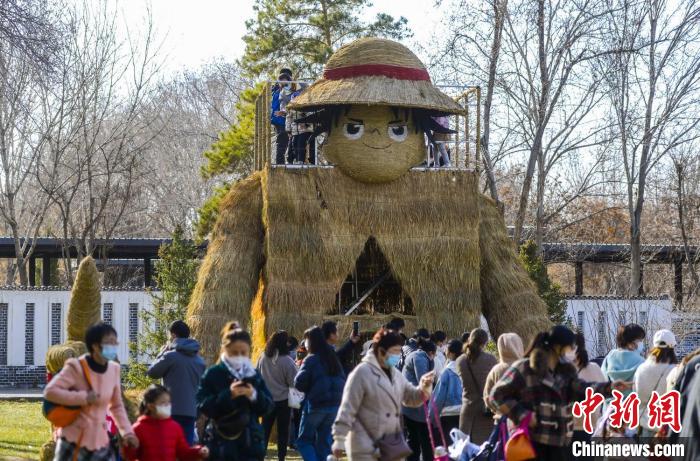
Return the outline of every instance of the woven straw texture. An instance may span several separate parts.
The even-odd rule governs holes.
[[[84,339],[85,332],[89,326],[99,322],[101,313],[101,296],[100,292],[101,286],[100,277],[94,260],[91,256],[87,256],[80,263],[72,289],[67,316],[67,322],[68,340],[81,341]]]
[[[46,356],[46,366],[48,373],[55,374],[62,369],[65,362],[68,358],[76,358],[88,351],[83,341],[68,341],[62,344],[54,345],[48,348]]]
[[[442,92],[429,81],[421,80],[405,80],[390,78],[383,76],[361,76],[334,80],[319,79],[287,106],[291,109],[305,109],[330,105],[361,104],[419,108],[445,113],[463,113],[464,109],[454,100]],[[403,45],[390,40],[377,38],[363,38],[350,43],[342,47],[330,57],[325,69],[335,69],[346,66],[370,64],[385,64],[411,68],[426,69],[416,55]]]
[[[511,330],[526,338],[549,326],[545,306],[536,293],[534,286],[518,262],[503,221],[495,204],[478,193],[477,177],[473,173],[444,171],[410,172],[393,182],[382,184],[361,184],[336,169],[311,169],[307,170],[267,169],[236,185],[224,201],[189,309],[189,319],[209,358],[218,352],[219,331],[226,320],[237,318],[245,328],[251,325],[251,305],[255,312],[253,327],[256,344],[280,327],[298,335],[309,326],[336,312],[335,295],[355,264],[369,236],[374,237],[391,267],[393,274],[413,301],[417,324],[432,329],[442,329],[454,336],[478,325],[482,310],[494,335]]]
[[[250,177],[237,183],[222,201],[220,215],[213,229],[207,254],[199,271],[198,281],[194,289],[188,308],[188,323],[201,344],[204,356],[212,362],[217,357],[220,347],[220,331],[228,321],[237,320],[242,328],[249,328],[251,303],[257,291],[261,267],[263,260],[263,242],[262,203],[260,173],[256,173]]]
[[[348,112],[340,116],[338,125],[331,130],[327,140],[323,147],[323,152],[327,159],[357,181],[375,183],[391,181],[403,175],[411,168],[419,164],[425,157],[424,138],[422,132],[417,132],[409,114],[407,122],[407,135],[405,140],[398,142],[391,139],[388,133],[389,127],[388,123],[398,118],[390,108],[383,106],[352,106]],[[344,125],[352,119],[362,120],[364,124],[364,133],[361,138],[355,140],[349,139],[343,134]],[[405,119],[404,111],[400,111],[399,119]]]

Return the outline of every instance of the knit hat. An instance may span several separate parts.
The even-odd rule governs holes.
[[[662,329],[655,332],[653,339],[653,347],[665,347],[674,348],[677,344],[675,336],[670,330]]]
[[[330,57],[324,69],[323,76],[312,85],[288,106],[292,109],[303,109],[334,105],[358,104],[427,109],[443,114],[461,114],[465,111],[457,102],[442,92],[432,84],[428,71],[416,55],[403,45],[392,40],[377,38],[361,38],[342,47]]]

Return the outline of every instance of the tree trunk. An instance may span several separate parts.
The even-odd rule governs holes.
[[[531,148],[526,172],[521,191],[513,238],[517,245],[521,241],[525,219],[527,211],[531,186],[537,159],[542,149],[542,141],[544,133],[545,123],[546,109],[548,102],[550,81],[549,81],[548,70],[545,51],[545,39],[544,0],[538,0],[537,26],[538,30],[538,50],[540,81],[540,96],[537,101],[537,127]]]
[[[493,169],[493,163],[489,149],[490,123],[491,110],[495,86],[497,65],[500,51],[504,21],[504,17],[507,7],[507,0],[493,0],[494,16],[494,32],[490,56],[486,95],[484,103],[484,122],[483,133],[481,138],[482,162],[483,160],[486,175],[487,183],[491,197],[497,202],[499,201],[495,177]]]

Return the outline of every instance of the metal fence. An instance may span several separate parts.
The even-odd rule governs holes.
[[[437,169],[480,170],[481,112],[481,89],[477,86],[468,87],[456,86],[437,86],[452,96],[465,110],[464,115],[453,115],[449,117],[450,123],[450,128],[457,131],[446,140],[433,143],[425,142],[426,157],[424,162],[414,168],[418,170]],[[267,81],[263,87],[262,93],[256,98],[255,120],[254,157],[254,170],[261,170],[268,164],[272,167],[297,168],[320,167],[331,167],[334,166],[323,157],[322,143],[315,139],[316,155],[313,163],[295,164],[286,163],[282,164],[275,164],[275,134],[270,121],[273,85],[282,83],[278,81]],[[447,147],[452,165],[448,167],[440,166],[436,156],[437,148],[439,143],[443,143]],[[297,81],[289,83],[309,83]]]

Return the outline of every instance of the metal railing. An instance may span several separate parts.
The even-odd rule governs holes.
[[[450,123],[450,128],[457,132],[445,140],[432,143],[426,142],[426,157],[424,162],[413,169],[418,170],[446,169],[467,170],[474,170],[479,172],[481,159],[480,152],[481,130],[481,87],[441,86],[437,86],[452,94],[456,88],[460,93],[453,97],[465,110],[464,115],[453,115],[449,117]],[[297,168],[322,167],[334,167],[323,156],[322,145],[317,137],[314,138],[315,146],[315,157],[313,163],[293,164],[289,163],[275,164],[275,134],[270,120],[273,85],[283,83],[279,81],[267,81],[264,86],[262,94],[256,97],[255,106],[254,170],[262,170],[268,162],[272,167]],[[441,166],[437,159],[438,147],[440,143],[446,145],[450,158],[451,166]],[[293,81],[292,83],[309,83],[301,81]]]

